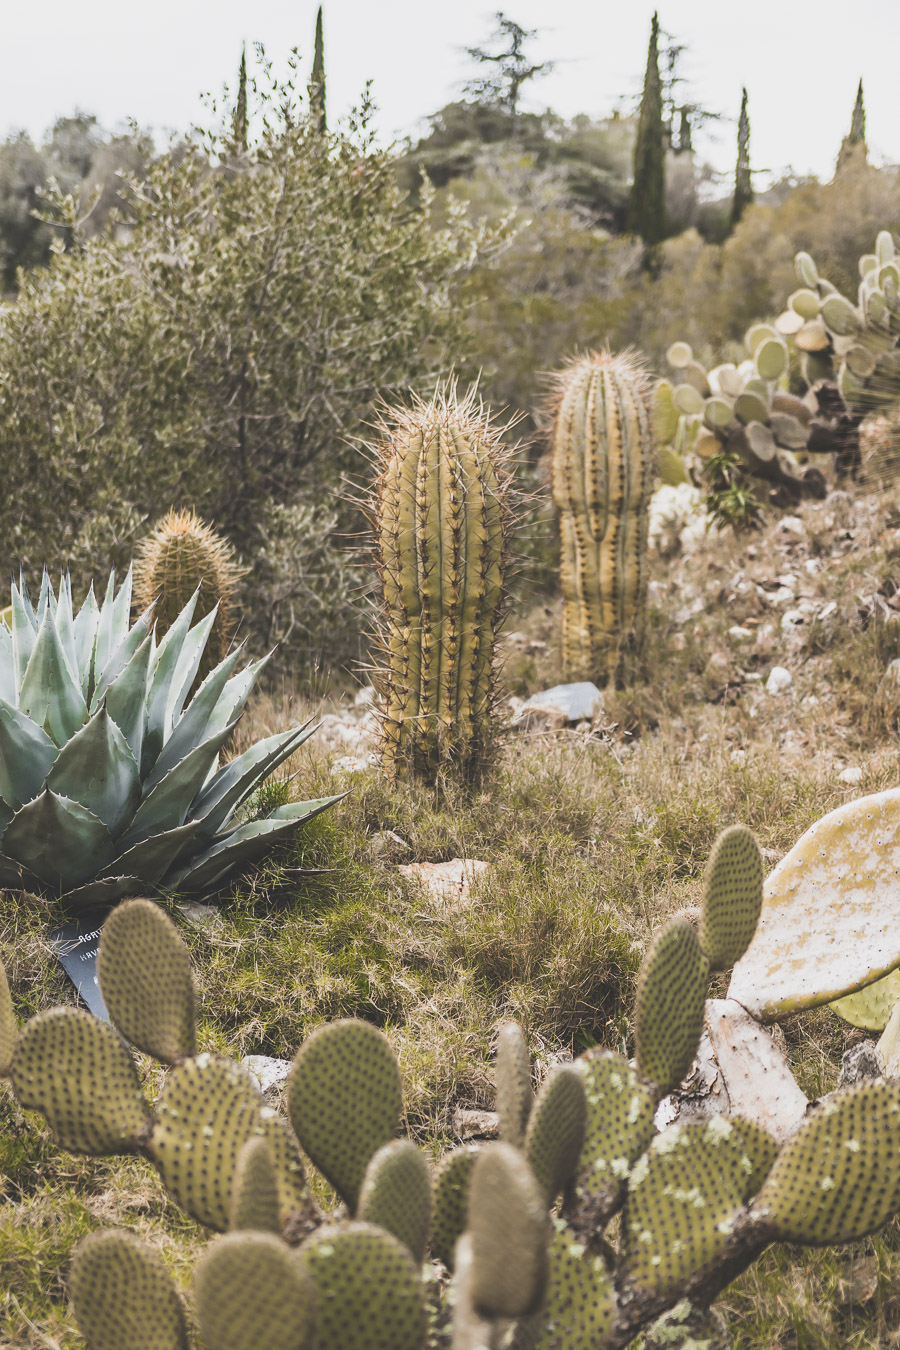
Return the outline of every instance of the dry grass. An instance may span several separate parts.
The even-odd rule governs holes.
[[[713,537],[692,557],[656,560],[648,637],[631,685],[606,700],[602,732],[503,735],[496,772],[482,790],[389,788],[374,768],[352,776],[346,801],[219,897],[224,922],[219,930],[185,929],[197,973],[204,1048],[288,1057],[318,1021],[358,1015],[386,1027],[401,1055],[409,1130],[432,1150],[450,1143],[453,1106],[491,1105],[491,1043],[499,1019],[515,1015],[527,1027],[535,1053],[545,1061],[598,1043],[627,1049],[635,972],[649,934],[668,914],[696,900],[707,853],[718,830],[736,819],[748,822],[772,862],[820,815],[843,800],[896,783],[900,686],[884,671],[900,651],[900,611],[890,604],[900,582],[900,516],[889,498],[804,507],[800,534],[777,524],[750,538]],[[72,1159],[52,1146],[37,1117],[27,1117],[0,1088],[0,1344],[25,1350],[79,1345],[65,1302],[65,1269],[81,1235],[100,1224],[134,1224],[160,1245],[175,1270],[183,1273],[201,1234],[166,1198],[150,1168],[133,1160]],[[739,1347],[895,1346],[898,1240],[893,1229],[870,1243],[819,1255],[781,1248],[768,1254],[723,1299]],[[45,941],[53,907],[9,897],[0,917],[0,948],[20,1017],[72,997]],[[514,616],[504,676],[507,692],[522,694],[558,681],[554,600]],[[786,1027],[792,1063],[808,1093],[832,1087],[849,1030],[826,1010]],[[397,872],[397,863],[477,857],[492,863],[463,910],[441,904]],[[330,755],[312,741],[295,758],[293,791],[307,797],[334,791]],[[306,707],[283,698],[259,700],[240,736],[246,742],[303,715]],[[792,670],[793,688],[778,698],[764,693],[764,681],[775,663]],[[849,766],[863,770],[858,787],[839,780]],[[782,629],[782,615],[802,608],[802,623]],[[778,578],[793,578],[793,599],[778,594]]]

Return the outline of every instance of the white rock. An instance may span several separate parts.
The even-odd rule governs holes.
[[[274,1089],[279,1088],[287,1077],[292,1066],[292,1062],[288,1060],[261,1055],[249,1055],[241,1059],[241,1064],[255,1080],[264,1095],[268,1094]]]
[[[785,611],[781,620],[781,627],[782,631],[792,631],[803,625],[805,621],[805,615],[800,609],[796,608]]]
[[[834,601],[830,601],[823,606],[819,611],[816,618],[820,621],[824,620],[834,615],[837,610],[837,603]]]
[[[333,763],[330,771],[332,775],[347,774],[362,772],[377,763],[377,755],[373,751],[365,756],[350,755],[342,756]]]
[[[894,658],[888,665],[885,673],[887,677],[893,679],[895,682],[900,683],[900,658]]]
[[[355,707],[363,707],[376,706],[378,701],[377,691],[373,685],[368,685],[361,688],[357,693],[354,700]]]
[[[862,768],[855,766],[850,766],[841,771],[838,776],[840,781],[851,786],[859,784],[864,776]]]
[[[220,910],[213,905],[187,900],[178,903],[177,907],[188,923],[197,928],[204,928],[213,933],[222,930],[226,925]]]
[[[771,695],[779,695],[791,688],[793,684],[793,678],[789,670],[780,666],[774,666],[770,671],[765,686],[766,692]]]
[[[728,635],[732,640],[740,642],[752,640],[753,636],[752,631],[739,625],[733,625],[728,631]]]
[[[463,907],[468,903],[472,881],[488,870],[489,864],[482,860],[458,858],[443,862],[426,862],[398,865],[398,872],[409,879],[421,882],[433,899],[452,909]]]
[[[805,527],[802,520],[796,516],[783,516],[779,523],[778,529],[783,532],[801,536],[805,534]]]

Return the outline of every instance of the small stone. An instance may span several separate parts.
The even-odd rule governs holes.
[[[840,781],[849,785],[854,786],[860,783],[864,777],[862,768],[856,766],[852,766],[844,769],[838,776]]]
[[[728,635],[733,641],[742,642],[752,640],[753,636],[753,632],[749,629],[739,625],[733,625],[728,631]]]
[[[778,524],[778,529],[782,532],[802,536],[805,534],[805,527],[803,522],[798,516],[783,516]]]
[[[885,673],[888,678],[899,684],[900,684],[900,658],[894,658],[887,666]]]
[[[827,619],[834,615],[837,610],[837,603],[834,601],[830,601],[823,606],[819,611],[816,617],[820,621]]]
[[[792,631],[803,625],[805,621],[805,615],[801,610],[794,608],[786,611],[783,615],[781,621],[781,627],[782,631]]]
[[[349,774],[362,772],[377,763],[377,755],[373,751],[364,757],[353,755],[342,756],[333,763],[330,771],[332,775]]]
[[[681,651],[685,650],[687,643],[685,635],[682,633],[675,633],[670,640],[670,645],[673,650],[677,651]]]
[[[187,922],[193,927],[205,929],[214,934],[224,929],[226,923],[221,913],[215,906],[195,901],[186,900],[178,903],[177,907]]]
[[[789,690],[793,684],[793,678],[789,670],[781,666],[773,666],[770,671],[765,686],[766,693],[777,696]]]
[[[602,695],[600,690],[593,682],[578,682],[570,684],[555,686],[531,696],[524,704],[521,711],[523,715],[531,709],[549,709],[557,713],[562,713],[567,722],[575,722],[595,717],[602,707]]]
[[[393,851],[395,847],[401,848],[404,852],[408,853],[410,849],[410,844],[394,831],[386,830],[372,834],[369,841],[371,852],[377,857]]]
[[[457,1107],[454,1112],[452,1124],[454,1133],[458,1139],[465,1141],[476,1138],[485,1139],[496,1139],[499,1134],[499,1116],[497,1112]]]
[[[869,1040],[862,1040],[843,1053],[841,1069],[837,1086],[838,1090],[868,1079],[882,1077],[884,1070],[882,1058],[876,1042]]]
[[[292,1067],[292,1061],[261,1055],[250,1055],[242,1058],[240,1062],[253,1078],[269,1105],[278,1106],[280,1099],[283,1085]]]
[[[487,861],[457,858],[450,861],[413,863],[398,865],[398,872],[409,879],[418,880],[425,888],[434,900],[451,909],[463,908],[467,905],[473,880],[488,869]]]

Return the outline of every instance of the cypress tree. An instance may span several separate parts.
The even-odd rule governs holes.
[[[658,61],[658,46],[659,30],[658,15],[653,14],[645,77],[639,113],[633,163],[633,183],[628,205],[627,230],[640,236],[651,249],[663,239],[665,232],[665,159],[661,85]]]
[[[239,82],[237,98],[233,119],[233,136],[234,146],[237,153],[245,153],[248,148],[247,74],[245,44],[242,48],[242,54],[239,72]]]
[[[838,173],[850,164],[867,162],[867,148],[865,138],[865,113],[863,97],[863,82],[860,78],[849,133],[842,142],[839,153],[836,168]]]
[[[327,126],[326,120],[324,48],[323,31],[323,10],[319,5],[316,21],[314,55],[311,76],[308,88],[311,116],[320,134],[324,134]]]
[[[737,224],[747,206],[751,204],[754,196],[752,185],[749,153],[750,127],[747,106],[748,98],[746,88],[743,88],[738,128],[736,172],[731,217],[732,228]]]

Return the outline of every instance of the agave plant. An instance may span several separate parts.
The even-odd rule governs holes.
[[[262,819],[248,819],[247,798],[315,729],[309,724],[268,737],[220,766],[219,753],[232,734],[266,658],[237,671],[239,648],[213,669],[189,700],[216,611],[192,626],[196,595],[158,642],[150,608],[131,625],[131,572],[117,592],[112,574],[101,606],[91,592],[76,615],[67,575],[55,595],[46,572],[36,608],[23,583],[13,589],[8,623],[0,623],[0,887],[55,894],[70,908],[106,903],[156,887],[208,892],[259,849],[329,807],[336,797],[279,806]]]

